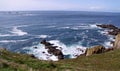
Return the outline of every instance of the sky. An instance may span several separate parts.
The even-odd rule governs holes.
[[[0,0],[0,11],[32,11],[36,10],[34,11],[38,10],[42,11],[47,10],[47,11],[51,10],[49,11],[53,10],[56,11],[54,10],[59,11],[59,10],[62,11],[95,11],[110,12],[120,12],[120,0]]]

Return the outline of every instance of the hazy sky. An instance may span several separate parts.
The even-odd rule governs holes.
[[[21,11],[26,10],[63,10],[68,11],[66,10],[71,11],[105,11],[116,12],[120,12],[120,0],[0,0],[0,11],[4,11],[8,10],[6,11],[10,10],[8,11],[21,10],[19,11],[23,10]]]

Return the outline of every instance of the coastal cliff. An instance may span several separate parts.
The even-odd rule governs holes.
[[[108,25],[97,25],[100,27],[109,29],[113,31],[113,34],[109,33],[109,35],[113,35],[115,36],[115,40],[113,44],[113,47],[109,48],[106,49],[105,47],[101,45],[95,46],[91,47],[93,48],[88,48],[85,53],[85,55],[78,56],[77,58],[73,59],[65,59],[53,62],[54,61],[48,61],[40,60],[35,57],[34,56],[34,55],[23,54],[15,53],[9,51],[3,48],[0,48],[0,71],[120,71],[120,62],[119,64],[120,58],[120,35],[118,29],[119,31],[119,28],[114,26]],[[50,48],[49,49],[47,45],[48,52],[49,51],[51,51]],[[53,49],[56,50],[56,49],[57,48]],[[54,54],[53,52],[52,54]],[[118,31],[115,31],[116,30]]]

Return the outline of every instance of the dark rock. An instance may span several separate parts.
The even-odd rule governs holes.
[[[108,31],[108,34],[112,35],[116,35],[120,33],[120,29],[115,29],[111,31]]]
[[[104,24],[100,24],[102,25],[97,25],[98,27],[110,29],[119,29],[117,27],[111,24],[106,24],[108,25]]]
[[[45,40],[43,40],[42,39],[41,44],[45,45],[45,49],[48,49],[48,53],[51,54],[52,54],[58,57],[58,59],[64,59],[64,56],[61,50],[57,49],[59,47],[57,46],[52,46],[54,45],[50,43]]]
[[[112,44],[114,47],[114,43],[116,42],[112,41],[109,43]]]
[[[46,45],[44,46],[49,46],[54,45],[50,43],[45,40],[42,40],[41,43],[42,44]]]
[[[99,25],[96,25],[99,27],[109,29],[108,34],[111,35],[116,35],[120,33],[120,29],[117,27],[113,25],[109,24],[105,25],[107,24],[103,24]]]
[[[31,53],[30,57],[35,58],[37,58],[32,54]]]
[[[114,50],[114,48],[112,47],[110,48],[108,48],[104,51],[106,52]]]
[[[41,53],[46,53],[44,51]]]
[[[78,48],[76,49],[82,52],[84,52],[84,50],[80,48]]]
[[[32,47],[36,49],[39,47]]]

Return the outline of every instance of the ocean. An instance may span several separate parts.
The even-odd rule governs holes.
[[[83,53],[78,49],[82,49],[84,50],[87,48],[89,48],[96,45],[102,45],[106,47],[107,48],[111,46],[110,41],[114,41],[113,36],[108,35],[107,33],[107,29],[103,29],[96,26],[98,24],[112,24],[118,27],[120,27],[120,13],[99,12],[94,12],[74,11],[15,11],[11,12],[5,11],[1,11],[0,14],[0,47],[5,48],[13,52],[22,53],[32,54],[36,57],[42,60],[59,60],[53,55],[49,54],[42,44],[40,44],[40,41],[44,39],[45,39],[56,46],[58,46],[62,48],[61,50],[66,57],[67,58],[76,58],[76,55],[79,55]],[[37,47],[37,49],[35,48],[33,47]]]

